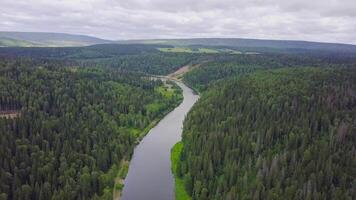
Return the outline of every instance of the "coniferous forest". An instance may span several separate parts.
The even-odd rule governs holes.
[[[168,91],[160,80],[154,81],[139,74],[120,71],[114,68],[95,68],[63,67],[72,64],[60,61],[45,61],[22,58],[1,58],[0,63],[0,107],[1,111],[0,124],[0,199],[106,199],[112,199],[112,190],[116,175],[122,169],[121,162],[129,159],[137,142],[154,122],[164,116],[166,112],[176,107],[182,98],[178,88]],[[8,112],[12,112],[16,117],[7,117]]]
[[[209,85],[213,84],[221,80],[232,77],[243,76],[250,73],[267,69],[273,69],[291,67],[320,67],[325,68],[329,67],[336,68],[347,68],[356,66],[356,57],[352,54],[340,54],[336,53],[329,55],[330,54],[325,55],[314,51],[314,54],[291,54],[287,53],[279,54],[274,53],[258,54],[225,55],[219,55],[212,58],[204,58],[209,62],[203,62],[200,66],[193,69],[188,73],[184,75],[184,81],[197,91],[201,92],[207,89]]]
[[[0,200],[356,200],[356,0],[82,0],[0,0]]]
[[[183,147],[177,167],[177,176],[184,181],[186,192],[194,199],[205,200],[270,199],[356,199],[356,159],[356,73],[355,69],[289,68],[283,69],[261,71],[238,78],[234,78],[222,81],[212,86],[202,93],[201,99],[193,108],[185,120],[183,135]]]
[[[336,52],[318,50],[249,48],[245,51],[231,47],[203,47],[199,46],[185,47],[165,45],[125,44],[104,44],[84,47],[60,47],[0,48],[0,199],[112,199],[116,190],[121,191],[124,187],[123,183],[134,148],[147,132],[168,112],[177,107],[182,100],[182,90],[171,81],[162,81],[154,75],[169,75],[184,66],[189,66],[187,71],[177,77],[200,94],[200,98],[185,118],[182,140],[172,151],[172,167],[176,180],[176,199],[211,200],[265,199],[356,199],[356,58],[352,50]],[[262,53],[247,53],[258,50]]]
[[[90,0],[0,0],[0,200],[356,200],[356,0]]]

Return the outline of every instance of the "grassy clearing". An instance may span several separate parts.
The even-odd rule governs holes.
[[[226,49],[219,49],[220,53],[221,52],[232,54],[242,54],[242,52],[240,51],[238,51],[230,49],[224,48]]]
[[[166,98],[171,99],[175,93],[175,91],[169,87],[167,86],[162,86],[155,88],[155,91],[159,93]]]
[[[193,49],[193,52],[204,53],[220,53],[218,50],[209,48],[199,48],[197,49]]]
[[[172,48],[159,48],[157,49],[163,52],[167,52],[180,53],[221,53],[218,50],[209,48],[197,48],[181,47],[176,47]]]
[[[177,164],[179,161],[180,156],[183,146],[182,142],[177,142],[173,147],[171,151],[171,157],[172,171],[174,175],[175,179],[175,199],[178,200],[191,200],[191,198],[188,194],[185,189],[184,182],[183,178],[178,177],[176,172],[177,166]]]
[[[172,48],[159,48],[157,49],[163,52],[167,52],[182,53],[193,53],[192,49],[183,47],[176,47]]]
[[[221,49],[215,48],[198,48],[180,47],[175,47],[171,48],[159,48],[157,49],[163,52],[180,53],[208,53],[206,54],[212,53],[210,54],[216,53],[220,53],[237,54],[242,54],[242,52],[230,49],[225,48]]]
[[[174,89],[173,90],[171,85],[166,85],[165,83],[165,85],[155,88],[155,92],[159,94],[165,98],[170,100],[174,98],[174,96],[176,93]],[[163,104],[158,102],[154,102],[145,106],[147,110],[148,113],[156,113],[163,109],[166,105]],[[151,126],[150,128],[152,128]]]

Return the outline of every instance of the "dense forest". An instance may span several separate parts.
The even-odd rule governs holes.
[[[180,102],[182,98],[178,86],[168,89],[162,81],[158,80],[154,81],[142,75],[111,68],[90,68],[70,67],[72,62],[50,61],[21,58],[1,58],[0,63],[0,190],[0,199],[112,199],[112,191],[115,177],[121,170],[120,161],[129,160],[137,140],[143,136],[149,127]]]
[[[356,57],[354,56],[341,54],[329,55],[327,56],[318,54],[314,55],[307,55],[304,53],[290,55],[290,54],[275,53],[261,54],[252,54],[226,55],[222,54],[211,57],[204,57],[205,61],[200,66],[193,69],[188,73],[184,75],[184,82],[185,82],[196,90],[200,92],[204,91],[209,85],[226,78],[239,76],[243,76],[258,70],[288,67],[328,67],[339,68],[356,67]]]
[[[272,199],[356,199],[355,187],[356,123],[356,56],[346,53],[314,52],[294,50],[251,54],[226,52],[212,53],[162,52],[159,48],[171,48],[168,45],[120,44],[107,44],[82,47],[49,48],[0,48],[0,199],[112,199],[114,187],[119,190],[124,186],[114,180],[118,176],[123,178],[127,170],[127,164],[138,141],[164,114],[178,105],[182,98],[179,88],[172,83],[151,79],[150,74],[165,75],[175,71],[184,65],[190,65],[192,70],[183,75],[183,80],[202,95],[185,120],[182,143],[177,144],[172,152],[173,172],[178,177],[179,191],[184,197],[201,200]]]
[[[177,176],[184,181],[185,189],[192,199],[203,200],[276,199],[356,199],[356,158],[356,73],[355,69],[288,68],[280,69],[256,72],[243,77],[226,80],[213,85],[203,92],[199,102],[195,105],[186,118],[183,131],[182,150],[175,168]]]
[[[125,55],[117,56],[109,58],[89,59],[82,59],[78,60],[79,66],[108,66],[122,70],[138,72],[157,75],[165,75],[173,72],[177,70],[184,65],[190,64],[193,61],[201,59],[199,56],[187,53],[166,53],[159,52],[155,53],[149,53],[129,55]]]
[[[108,67],[108,66],[117,68],[121,70],[139,72],[158,75],[163,75],[171,73],[175,71],[180,67],[194,61],[198,62],[205,55],[197,55],[186,53],[165,53],[158,50],[159,47],[170,47],[168,46],[157,45],[115,44],[103,44],[101,45],[96,45],[84,47],[48,47],[44,48],[36,47],[28,47],[24,48],[22,47],[0,48],[0,56],[7,57],[15,57],[13,58],[24,57],[34,59],[41,59],[54,60],[71,61],[79,66],[88,67]]]

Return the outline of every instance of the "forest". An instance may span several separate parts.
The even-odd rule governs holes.
[[[328,69],[307,67],[305,68],[288,68],[259,71],[245,75],[224,80],[212,85],[203,92],[199,101],[189,113],[184,123],[183,138],[180,148],[179,162],[175,163],[176,176],[183,181],[186,192],[195,200],[274,199],[356,199],[355,185],[356,153],[356,73],[355,68],[335,69]]]
[[[173,83],[150,79],[151,75],[168,75],[183,66],[191,67],[183,76],[182,81],[201,94],[200,99],[188,114],[184,123],[182,141],[172,149],[172,169],[175,176],[177,199],[211,200],[262,199],[356,199],[356,163],[354,158],[356,154],[356,70],[356,56],[346,51],[338,52],[291,49],[274,51],[266,48],[260,53],[237,53],[237,51],[258,49],[228,47],[235,52],[223,51],[224,46],[212,47],[201,46],[175,47],[167,45],[123,44],[103,44],[83,47],[56,47],[0,48],[0,199],[112,199],[114,190],[122,191],[123,184],[116,179],[125,177],[134,148],[143,136],[168,112],[176,107],[182,100],[181,89]]]
[[[356,200],[356,0],[44,0],[0,0],[0,200]]]
[[[307,56],[305,50],[303,53],[295,54],[284,53],[284,54],[279,53],[257,54],[245,54],[233,55],[219,54],[213,57],[205,58],[199,67],[193,69],[184,75],[183,81],[193,88],[197,91],[201,92],[207,89],[209,85],[212,85],[227,78],[246,75],[253,72],[262,70],[289,67],[311,67],[334,68],[347,68],[356,66],[356,57],[346,54],[335,54],[326,56],[317,52],[311,55],[307,54]]]
[[[163,47],[168,47],[170,46],[154,45],[126,44],[99,44],[94,46],[78,47],[22,47],[0,48],[0,56],[8,58],[22,58],[46,60],[58,60],[75,63],[75,65],[83,67],[110,67],[117,68],[123,71],[132,71],[150,74],[161,75],[165,75],[175,71],[182,66],[188,64],[194,60],[199,63],[199,57],[204,57],[204,55],[195,55],[187,53],[167,53],[159,51],[158,48]]]
[[[129,72],[124,72],[115,68],[77,67],[65,67],[71,66],[71,62],[53,61],[22,58],[0,58],[0,65],[0,194],[0,199],[112,199],[112,191],[117,174],[124,173],[121,165],[122,161],[130,160],[134,147],[139,139],[146,133],[149,128],[169,111],[177,106],[182,98],[180,91],[177,85],[168,90],[161,80],[154,81],[140,74]],[[9,111],[16,113],[15,117],[6,117]]]

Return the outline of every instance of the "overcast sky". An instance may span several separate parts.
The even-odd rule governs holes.
[[[33,31],[84,34],[110,39],[120,40],[125,39],[181,38],[214,37],[228,37],[274,39],[287,39],[350,43],[356,44],[356,0],[0,0],[0,31]]]

